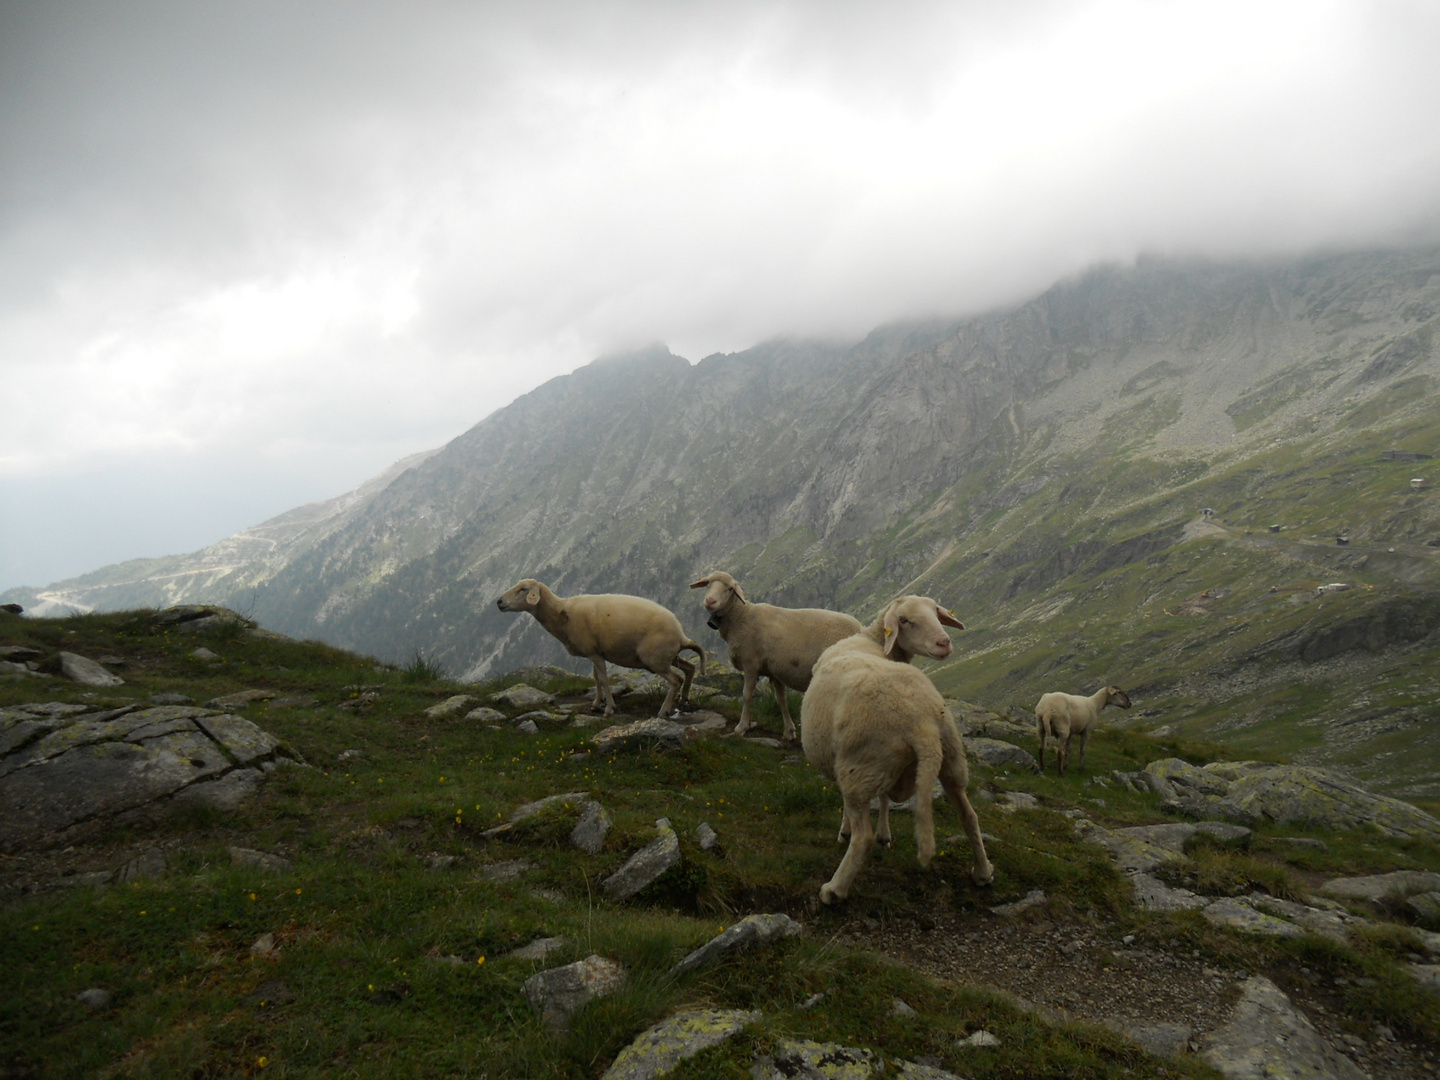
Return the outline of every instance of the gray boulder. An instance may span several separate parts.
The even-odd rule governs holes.
[[[503,703],[513,708],[524,708],[529,709],[553,703],[555,696],[525,684],[519,683],[493,695],[490,701]]]
[[[471,695],[462,694],[452,696],[437,704],[426,709],[424,714],[430,718],[442,718],[451,716],[463,710],[475,700]]]
[[[1201,1057],[1230,1080],[1365,1080],[1365,1075],[1354,1063],[1334,1049],[1273,982],[1257,975],[1241,984],[1242,996],[1226,1025],[1207,1034],[1201,1041]]]
[[[602,882],[602,889],[611,899],[622,900],[632,897],[654,882],[672,867],[680,862],[681,856],[678,839],[668,819],[662,818],[656,821],[657,838],[644,848],[634,854],[612,875]]]
[[[965,739],[964,745],[968,754],[995,768],[1013,768],[1039,774],[1040,767],[1034,756],[1027,751],[1012,743],[991,738],[976,737]]]
[[[762,1016],[758,1011],[699,1009],[676,1014],[646,1030],[621,1052],[602,1076],[602,1080],[648,1080],[668,1074],[681,1062],[732,1037]]]
[[[110,687],[124,684],[124,680],[110,672],[97,662],[71,652],[63,651],[59,653],[60,672],[64,677],[84,685],[99,687]]]
[[[120,709],[75,715],[72,708],[36,705],[8,711],[0,724],[0,850],[13,850],[78,836],[108,821],[150,817],[186,801],[227,809],[260,785],[266,769],[286,753],[277,740],[246,720],[210,710],[177,706]]]
[[[592,736],[591,740],[599,749],[604,750],[633,744],[656,745],[663,749],[677,749],[690,737],[690,728],[668,719],[650,718],[625,724],[608,727]]]
[[[1406,897],[1440,890],[1440,874],[1426,871],[1397,871],[1386,874],[1358,877],[1332,879],[1322,884],[1318,890],[1324,894],[1345,899],[1362,900],[1377,900],[1387,897]]]
[[[618,962],[596,955],[566,966],[541,972],[527,980],[521,990],[550,1033],[558,1036],[567,1032],[574,1014],[585,1004],[595,998],[609,996],[621,988],[625,981],[625,970]]]
[[[756,914],[744,918],[689,954],[671,969],[669,976],[675,978],[716,963],[727,954],[769,944],[800,933],[803,927],[785,914]]]

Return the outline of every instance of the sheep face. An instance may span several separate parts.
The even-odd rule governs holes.
[[[707,588],[702,602],[705,609],[710,616],[709,626],[715,630],[717,620],[726,614],[736,599],[744,603],[749,602],[739,584],[729,573],[714,571],[691,584],[691,588]]]
[[[1131,708],[1131,701],[1125,691],[1116,686],[1107,687],[1109,696],[1107,704],[1116,706],[1123,709],[1127,709]]]
[[[944,627],[948,626],[963,629],[963,624],[947,609],[943,608],[934,600],[928,597],[908,596],[892,602],[886,610],[883,617],[885,654],[891,654],[898,643],[906,653],[940,659],[948,658],[952,650],[952,643]]]
[[[533,610],[539,604],[541,584],[533,579],[525,579],[515,585],[497,600],[497,607],[504,612],[520,612]]]

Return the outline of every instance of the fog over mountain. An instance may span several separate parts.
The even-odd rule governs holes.
[[[47,583],[122,559],[196,549],[297,505],[337,495],[412,453],[434,448],[548,379],[659,339],[684,358],[742,352],[779,337],[855,344],[875,326],[920,319],[958,320],[1028,299],[1090,266],[1151,255],[1226,261],[1417,245],[1440,239],[1440,10],[1427,3],[936,4],[566,3],[448,5],[151,3],[117,7],[62,1],[0,9],[0,373],[7,403],[0,431],[0,586]]]

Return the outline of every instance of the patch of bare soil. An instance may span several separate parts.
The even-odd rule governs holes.
[[[851,923],[841,940],[850,945],[869,948],[948,983],[981,985],[999,989],[1053,1019],[1079,1020],[1123,1031],[1147,1046],[1146,1032],[1182,1051],[1194,1049],[1203,1035],[1227,1023],[1238,995],[1238,983],[1253,973],[1213,968],[1199,957],[1126,944],[1091,924],[1022,923],[997,919],[979,922],[972,916],[937,914],[924,925],[896,922],[884,924],[872,919]],[[1424,1044],[1396,1038],[1377,1028],[1361,1036],[1321,994],[1298,990],[1270,973],[1322,1034],[1376,1080],[1433,1080],[1440,1075],[1440,1051]],[[1157,1031],[1158,1025],[1174,1025],[1189,1032]]]

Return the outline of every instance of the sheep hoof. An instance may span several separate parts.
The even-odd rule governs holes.
[[[833,905],[844,900],[844,896],[840,893],[828,883],[820,888],[820,899],[823,904],[829,905]]]
[[[976,885],[981,886],[988,886],[992,883],[994,874],[993,866],[986,866],[983,871],[977,867],[972,870],[972,877]]]
[[[877,835],[876,840],[877,845],[883,848],[889,848],[892,843],[892,837],[888,836],[881,836]]]

